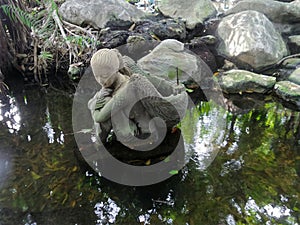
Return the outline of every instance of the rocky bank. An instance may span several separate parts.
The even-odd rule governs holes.
[[[138,52],[138,57],[134,57],[139,66],[149,73],[161,76],[170,79],[173,75],[176,68],[180,71],[182,80],[187,81],[185,76],[189,75],[196,78],[196,84],[209,75],[213,79],[217,80],[224,93],[230,94],[255,93],[274,95],[300,109],[300,27],[300,0],[289,2],[283,2],[272,0],[241,0],[228,10],[223,13],[217,11],[213,3],[208,0],[171,1],[167,0],[159,2],[155,14],[148,14],[138,9],[133,5],[121,0],[97,1],[97,3],[87,0],[67,0],[60,8],[59,13],[64,19],[80,26],[89,25],[99,30],[99,37],[100,43],[98,48],[111,48],[120,47],[124,49],[123,53]],[[194,57],[200,57],[205,63],[201,65],[197,64]]]

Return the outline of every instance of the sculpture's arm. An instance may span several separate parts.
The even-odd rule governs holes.
[[[92,112],[92,116],[93,116],[95,122],[102,123],[109,119],[111,116],[111,112],[113,104],[113,98],[111,98],[104,106],[102,109],[96,109]]]
[[[94,110],[93,115],[94,120],[99,123],[105,122],[107,120],[111,117],[113,113],[112,110],[115,112],[124,108],[127,104],[127,102],[130,98],[130,97],[126,91],[126,88],[123,88],[119,90],[118,93],[111,98],[107,99],[109,101],[106,101],[103,107],[98,109]],[[101,105],[104,102],[100,102]],[[114,110],[113,107],[116,107]]]

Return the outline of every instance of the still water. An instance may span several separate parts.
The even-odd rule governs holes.
[[[187,164],[179,173],[161,183],[145,187],[130,187],[117,184],[96,175],[77,159],[77,148],[72,131],[72,96],[52,90],[43,91],[32,88],[28,88],[17,94],[12,93],[0,99],[0,225],[13,225],[17,224],[32,225],[97,225],[116,224],[120,225],[149,224],[189,225],[280,224],[300,224],[300,113],[289,109],[274,101],[261,99],[252,101],[256,104],[250,104],[244,99],[237,101],[247,106],[231,112],[212,103],[203,102],[189,111],[180,126],[185,142]]]

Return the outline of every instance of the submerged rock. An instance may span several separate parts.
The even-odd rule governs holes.
[[[225,15],[228,15],[238,13],[242,11],[251,10],[253,10],[261,13],[265,15],[269,19],[274,22],[287,23],[296,22],[300,22],[300,1],[296,0],[290,3],[286,3],[272,0],[242,0],[244,1],[239,1],[235,6],[227,11],[226,11]]]
[[[117,19],[124,21],[136,21],[145,16],[146,14],[132,5],[122,0],[100,0],[96,1],[84,0],[68,0],[63,3],[59,9],[60,15],[66,20],[78,25],[87,24],[91,25],[96,28],[104,28],[108,21]]]
[[[288,78],[288,80],[297,84],[300,85],[300,68],[297,68]]]
[[[276,84],[274,88],[275,93],[282,99],[288,103],[290,103],[295,106],[300,107],[300,85],[294,83],[290,81],[281,81],[277,83]]]
[[[229,70],[231,71],[224,72],[222,76],[220,77],[219,82],[222,89],[225,93],[229,93],[231,94],[244,92],[251,93],[266,93],[272,90],[276,82],[276,78],[264,75],[258,74],[243,70]]]
[[[185,20],[186,20],[186,25],[188,29],[193,29],[195,28],[197,24],[201,24],[207,19],[213,16],[217,13],[216,9],[210,0],[191,0],[187,1],[177,0],[164,0],[159,2],[158,7],[162,14],[169,17],[176,18],[181,18]]]
[[[288,53],[285,43],[279,33],[275,29],[273,25],[264,14],[254,11],[245,11],[225,17],[220,23],[217,29],[217,35],[219,36],[220,42],[217,48],[219,54],[236,63],[239,68],[244,68],[248,69],[251,68],[258,70],[273,64],[277,62]]]

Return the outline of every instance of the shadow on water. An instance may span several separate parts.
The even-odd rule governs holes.
[[[180,126],[185,141],[187,164],[178,174],[161,183],[145,187],[131,187],[119,185],[97,176],[87,168],[81,166],[74,153],[77,147],[72,132],[71,115],[72,97],[49,90],[47,92],[32,88],[26,88],[23,92],[0,98],[0,225],[21,224],[67,224],[85,225],[90,224],[151,224],[198,225],[208,224],[299,224],[300,191],[300,113],[284,108],[281,104],[270,101],[242,111],[229,112],[210,102],[202,102],[195,108],[189,111]]]

